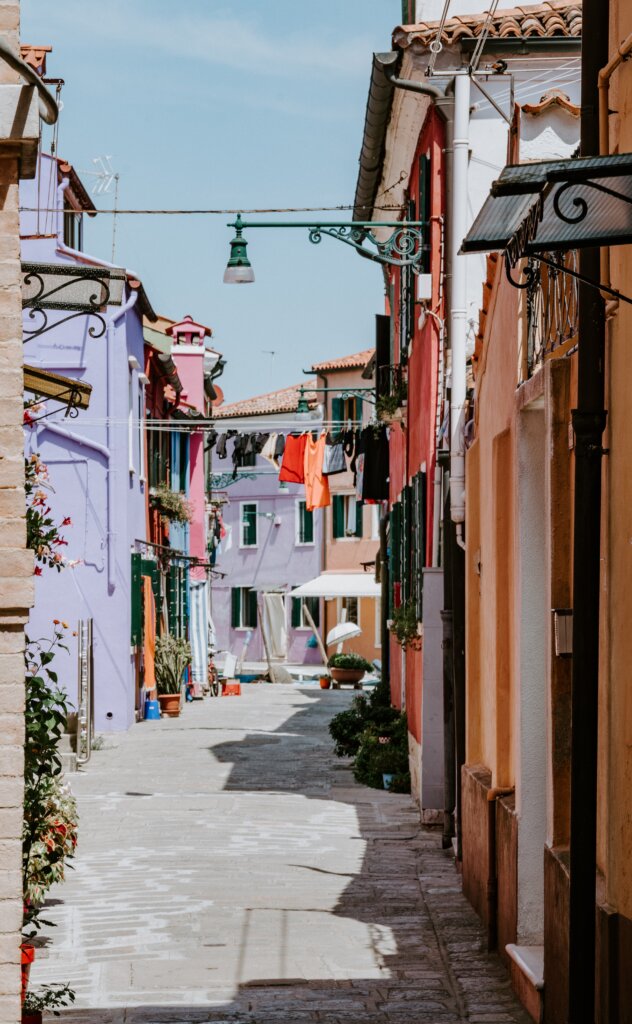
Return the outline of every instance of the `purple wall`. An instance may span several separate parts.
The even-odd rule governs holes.
[[[240,472],[259,474],[253,479],[243,478],[222,490],[231,502],[224,507],[223,517],[232,539],[223,541],[215,567],[228,575],[222,580],[212,580],[212,613],[217,635],[218,648],[240,655],[246,631],[231,628],[231,588],[244,586],[260,590],[277,585],[287,590],[318,575],[321,570],[321,511],[314,512],[314,543],[306,546],[296,544],[296,502],[305,495],[303,486],[289,484],[286,491],[282,491],[276,474],[265,460],[257,458],[256,466]],[[289,597],[286,601],[286,618],[288,629],[288,661],[295,664],[314,664],[322,661],[319,650],[305,646],[312,633],[307,629],[291,629]],[[280,525],[275,525],[272,518],[257,517],[257,548],[240,548],[240,505],[241,501],[258,502],[258,513],[267,513],[280,519]],[[264,661],[265,655],[259,627],[254,632],[246,656],[246,661]],[[214,474],[232,472],[229,441],[227,460],[219,460],[213,449],[212,470]],[[267,429],[254,421],[252,430]],[[219,421],[216,428],[221,432],[226,428]]]
[[[36,597],[28,634],[34,637],[51,635],[53,618],[67,621],[74,630],[79,618],[94,618],[95,727],[98,731],[127,729],[134,719],[134,678],[130,644],[131,549],[135,539],[145,537],[145,485],[142,479],[140,429],[135,415],[131,432],[128,421],[131,393],[136,411],[142,390],[138,375],[143,369],[142,323],[137,308],[122,314],[123,307],[111,307],[104,314],[109,326],[103,337],[91,338],[87,330],[96,322],[87,316],[78,317],[25,344],[25,361],[93,384],[89,409],[70,419],[61,411],[26,430],[26,452],[39,452],[50,471],[50,505],[57,520],[70,515],[74,524],[63,531],[68,543],[65,556],[82,564],[59,572],[45,568],[36,582]],[[22,239],[22,260],[52,263],[99,261],[68,256],[62,250],[63,237],[54,237],[60,223],[49,214],[22,213],[22,235],[54,236]],[[38,194],[42,207],[62,204],[61,190],[57,186],[57,169],[50,157],[41,156],[39,192],[37,180],[21,183],[21,206],[36,206]],[[55,666],[72,697],[77,694],[76,640],[70,637],[70,656]],[[139,294],[125,288],[124,305]],[[61,319],[67,314],[53,311],[51,318]],[[47,411],[60,407],[51,402]]]

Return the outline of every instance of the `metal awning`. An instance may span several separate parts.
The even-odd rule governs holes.
[[[322,597],[328,599],[332,599],[340,597],[364,597],[379,598],[381,593],[381,586],[376,583],[373,575],[362,572],[326,572],[289,592],[292,597]]]
[[[632,242],[632,153],[605,156],[577,158],[507,166],[493,184],[489,195],[462,244],[461,252],[465,254],[504,250],[508,270],[524,257],[534,256],[540,258],[546,253],[593,247],[618,245]],[[626,298],[596,282],[588,282],[621,298]]]
[[[24,390],[38,397],[53,399],[67,405],[69,412],[76,409],[88,409],[92,388],[91,384],[36,367],[24,364],[23,370],[24,376]]]

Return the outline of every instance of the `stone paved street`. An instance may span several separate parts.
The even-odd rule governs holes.
[[[74,869],[63,886],[53,891],[48,916],[57,923],[33,970],[34,983],[70,981],[77,991],[77,1008],[63,1016],[72,1022],[256,1022],[260,1024],[388,1022],[412,1024],[524,1022],[498,958],[486,954],[479,922],[462,896],[452,861],[441,851],[438,833],[421,829],[411,799],[356,786],[347,765],[334,759],[326,727],[330,716],[351,701],[352,693],[285,686],[249,686],[241,698],[208,700],[185,707],[181,719],[140,724],[94,753],[87,770],[71,779],[80,807],[80,844]]]

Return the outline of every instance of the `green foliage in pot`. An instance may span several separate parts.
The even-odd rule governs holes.
[[[164,484],[160,484],[150,495],[150,502],[153,508],[158,510],[164,522],[190,523],[192,519],[193,513],[191,504],[182,493],[172,490]]]
[[[373,788],[383,788],[383,773],[393,774],[397,777],[404,776],[408,773],[408,730],[406,714],[399,711],[393,721],[387,725],[369,724],[361,735],[358,750],[353,763],[353,774],[357,781]]]
[[[392,393],[380,395],[376,403],[376,413],[379,419],[384,420],[389,420],[393,418],[399,409],[407,400],[407,383],[403,382],[394,389]]]
[[[390,631],[398,644],[403,648],[407,647],[418,638],[418,623],[416,607],[413,601],[408,600],[398,608],[394,610]]]
[[[333,668],[365,672],[372,671],[373,667],[365,658],[354,652],[338,653],[331,656],[328,661],[328,667]]]
[[[58,746],[65,729],[70,705],[66,693],[58,687],[58,675],[50,666],[59,650],[69,651],[63,642],[64,632],[57,627],[51,640],[27,641],[25,652],[25,696],[24,800],[23,851],[24,925],[36,929],[45,922],[40,919],[40,910],[45,894],[53,883],[63,877],[64,862],[73,854],[76,841],[76,808],[70,794],[63,789],[61,782],[62,766]]]
[[[191,661],[191,645],[186,639],[174,637],[169,634],[164,634],[156,639],[155,652],[155,668],[156,686],[158,694],[176,694],[180,692],[184,670]]]
[[[26,994],[22,1009],[23,1015],[39,1013],[46,1011],[52,1012],[55,1016],[59,1016],[59,1009],[72,1005],[75,1000],[75,993],[68,984],[43,986],[38,990],[29,990]]]
[[[334,751],[337,757],[354,757],[358,751],[361,736],[368,725],[374,724],[381,729],[386,728],[399,716],[397,710],[391,707],[389,683],[383,678],[368,694],[357,695],[349,708],[333,717],[329,724],[329,731],[335,744]]]

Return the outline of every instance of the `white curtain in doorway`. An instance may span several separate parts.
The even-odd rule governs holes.
[[[192,681],[194,685],[204,685],[207,679],[208,649],[208,622],[207,581],[191,581],[190,586],[191,617],[190,622],[190,636],[192,652]]]
[[[274,658],[283,659],[287,657],[287,631],[284,595],[280,593],[264,593],[263,598],[264,626],[270,650],[270,656]]]

